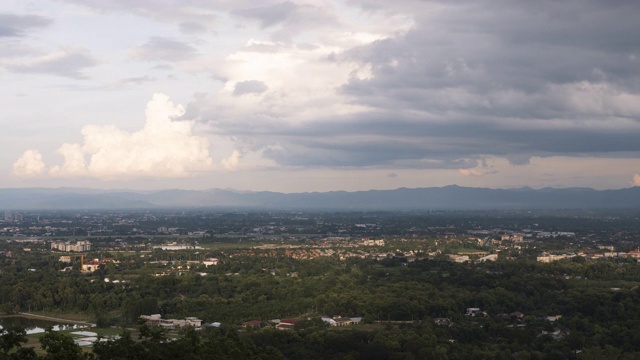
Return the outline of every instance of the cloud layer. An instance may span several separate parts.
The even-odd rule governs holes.
[[[634,35],[640,28],[633,14],[640,11],[638,4],[626,3],[614,7],[598,2],[541,2],[534,12],[528,3],[429,2],[420,4],[409,1],[385,5],[370,1],[350,1],[372,15],[398,19],[409,28],[394,23],[394,31],[349,37],[351,42],[341,42],[338,34],[308,49],[275,42],[253,42],[230,56],[222,75],[235,96],[250,93],[259,97],[224,101],[225,92],[198,98],[188,109],[222,133],[249,139],[253,147],[267,149],[263,154],[284,166],[348,167],[377,166],[435,169],[472,169],[487,158],[504,157],[513,165],[525,165],[532,156],[616,156],[621,153],[640,153],[640,121],[640,71],[640,40]],[[239,16],[260,17],[261,26],[268,29],[287,20],[295,9],[289,4],[235,11]],[[260,64],[261,60],[287,70],[282,75],[276,70]],[[465,176],[480,174],[479,169],[460,172]]]
[[[156,177],[184,177],[212,169],[213,163],[209,153],[209,143],[206,138],[193,135],[192,130],[194,125],[192,121],[176,120],[185,113],[182,106],[173,104],[167,96],[162,94],[155,94],[145,110],[146,121],[142,129],[131,133],[112,125],[87,125],[82,130],[83,144],[65,143],[56,152],[64,158],[63,164],[51,167],[48,172],[51,176],[74,177],[92,177],[109,180],[117,178]],[[28,150],[13,166],[14,174],[18,176],[36,176],[44,173],[45,167],[40,154],[37,150]]]
[[[63,162],[51,167],[43,163],[55,155],[51,149],[41,155],[33,144],[12,152],[7,167],[21,154],[12,171],[19,176],[116,178],[189,176],[217,168],[254,179],[252,171],[259,169],[291,174],[331,172],[336,189],[341,187],[340,174],[378,174],[384,186],[414,186],[424,179],[424,185],[458,182],[477,185],[589,185],[604,187],[627,186],[640,169],[640,50],[640,3],[569,0],[528,2],[494,1],[347,0],[238,1],[46,0],[44,7],[25,6],[13,12],[0,12],[0,70],[9,84],[0,91],[6,108],[5,123],[36,142],[45,143],[38,129],[47,128],[37,108],[52,112],[61,123],[74,116],[73,124],[82,130],[82,142],[73,143],[59,133],[43,146],[56,150]],[[123,112],[133,110],[152,93],[164,91],[186,104],[185,110],[158,94],[148,107],[161,109],[150,115],[141,131],[127,131],[129,124],[115,116],[108,104],[117,103]],[[95,114],[97,125],[85,125],[84,114]],[[15,124],[32,120],[33,128],[22,129]],[[25,94],[20,108],[12,104]],[[607,164],[606,175],[597,168]],[[193,135],[196,124],[201,132]]]

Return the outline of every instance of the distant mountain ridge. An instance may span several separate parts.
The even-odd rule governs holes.
[[[343,191],[292,193],[262,192],[246,192],[226,189],[141,191],[125,190],[106,190],[82,188],[22,188],[0,189],[0,209],[15,210],[40,209],[44,210],[95,209],[123,209],[216,207],[235,208],[321,210],[466,210],[525,209],[640,209],[640,187],[612,190],[596,190],[587,188],[497,189],[464,187],[451,185],[443,187],[417,188],[401,188],[393,190]]]

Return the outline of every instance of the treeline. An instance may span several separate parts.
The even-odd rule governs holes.
[[[603,319],[624,317],[630,310],[638,310],[629,300],[635,292],[628,290],[640,282],[640,267],[633,262],[615,262],[607,260],[588,262],[583,259],[546,264],[527,261],[508,261],[469,265],[452,263],[444,259],[420,260],[407,264],[401,256],[384,260],[352,259],[345,261],[328,257],[309,260],[294,260],[283,255],[269,258],[255,257],[230,257],[218,266],[201,267],[182,273],[173,272],[163,276],[153,276],[142,269],[134,270],[144,275],[130,275],[124,283],[104,282],[104,277],[122,277],[123,266],[104,268],[89,276],[75,271],[65,273],[58,271],[62,265],[54,259],[17,260],[0,268],[0,309],[6,313],[26,311],[86,312],[106,317],[111,324],[131,325],[140,314],[159,313],[166,317],[196,316],[206,320],[234,324],[253,319],[264,320],[313,313],[328,315],[361,316],[370,321],[408,321],[439,317],[461,320],[466,307],[479,307],[493,315],[517,311],[536,317],[561,314],[570,315],[598,316]]]
[[[590,358],[603,358],[604,354],[619,354],[609,358],[624,358],[640,351],[640,334],[637,330],[640,323],[640,266],[633,260],[600,260],[593,262],[580,258],[547,264],[523,260],[478,264],[457,264],[441,258],[420,260],[408,263],[401,255],[382,260],[352,259],[344,261],[331,257],[308,260],[295,260],[280,254],[272,257],[228,256],[220,265],[207,268],[196,266],[189,271],[161,276],[125,274],[126,267],[106,267],[91,275],[59,272],[61,265],[52,257],[30,255],[0,264],[0,303],[4,312],[55,310],[63,312],[81,311],[94,314],[100,325],[130,325],[142,314],[160,313],[166,318],[198,317],[209,323],[216,321],[230,326],[234,331],[218,330],[197,336],[198,342],[194,349],[211,349],[207,335],[236,339],[260,356],[269,348],[270,354],[292,359],[364,358],[362,354],[383,354],[384,358],[497,358],[516,353],[518,358],[589,358],[590,354],[600,354]],[[234,326],[244,321],[319,315],[361,316],[366,326],[347,330],[318,328],[290,332],[262,331],[239,335]],[[476,307],[487,313],[487,317],[471,317],[463,315],[468,307]],[[104,282],[104,277],[126,276],[128,282]],[[447,318],[451,325],[435,326],[432,318]],[[392,321],[414,322],[407,326],[381,325]],[[151,339],[132,340],[131,346],[140,346]],[[562,315],[554,323],[545,319],[550,315]]]
[[[389,325],[375,329],[332,329],[320,326],[288,331],[265,329],[259,331],[239,332],[235,327],[208,328],[199,332],[188,328],[176,337],[169,337],[162,329],[143,326],[139,329],[139,336],[134,338],[128,330],[115,339],[97,342],[93,345],[92,352],[85,352],[68,336],[48,330],[40,339],[41,348],[46,352],[40,355],[32,348],[25,347],[26,338],[22,330],[2,330],[0,337],[0,358],[4,359],[127,360],[199,359],[300,360],[379,360],[392,359],[403,360],[426,359],[590,359],[637,359],[640,354],[637,349],[628,349],[623,345],[593,342],[579,344],[580,339],[572,336],[557,341],[550,336],[537,336],[530,330],[504,328],[491,321],[477,323],[457,324],[449,326],[437,326],[430,322],[400,325]],[[622,339],[628,342],[635,339]]]

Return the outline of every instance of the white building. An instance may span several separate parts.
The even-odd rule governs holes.
[[[548,254],[544,254],[542,255],[537,257],[537,261],[539,262],[543,262],[547,263],[564,259],[574,257],[575,255],[562,254],[558,255]]]
[[[384,246],[385,244],[384,240],[380,239],[381,240],[373,240],[366,238],[364,238],[362,244],[365,246]]]
[[[87,240],[79,240],[74,242],[70,241],[55,241],[51,243],[51,250],[58,250],[66,252],[86,252],[91,250],[91,243]]]

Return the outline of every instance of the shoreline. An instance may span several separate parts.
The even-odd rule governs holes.
[[[66,323],[70,324],[85,325],[89,327],[96,327],[96,324],[84,321],[52,317],[52,316],[41,315],[30,313],[23,312],[19,312],[15,314],[0,315],[0,318],[17,317],[22,317],[36,319]]]

